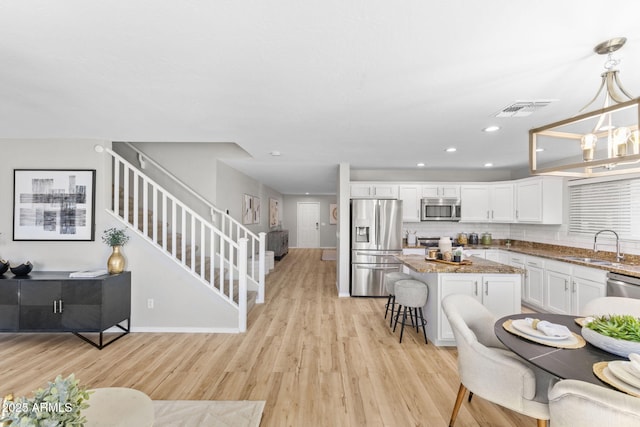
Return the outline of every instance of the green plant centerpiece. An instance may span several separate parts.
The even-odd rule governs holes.
[[[60,375],[45,387],[34,391],[32,397],[19,397],[15,399],[5,398],[2,403],[2,413],[0,417],[0,422],[3,426],[18,427],[70,427],[83,426],[87,421],[81,412],[88,407],[89,392],[75,379],[74,373],[63,379]]]
[[[582,331],[583,338],[591,344],[604,350],[627,358],[630,353],[636,353],[640,352],[640,319],[631,315],[613,314],[611,315],[597,316],[583,326]]]
[[[600,316],[595,318],[585,326],[603,335],[622,340],[640,342],[640,319],[630,315],[611,315],[607,316]]]
[[[112,247],[112,252],[107,261],[107,269],[110,274],[118,274],[123,272],[125,267],[125,259],[121,252],[120,248],[128,242],[129,237],[126,233],[126,228],[120,229],[113,227],[104,231],[102,238],[103,242]]]
[[[106,229],[103,233],[102,239],[104,243],[105,243],[112,247],[117,246],[121,246],[125,245],[128,241],[129,237],[126,233],[126,228],[120,229],[113,227],[112,228]]]

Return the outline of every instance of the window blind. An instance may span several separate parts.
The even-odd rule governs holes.
[[[603,229],[611,229],[617,232],[621,239],[634,240],[640,240],[640,179],[621,180],[570,186],[569,193],[569,233],[579,235],[592,235]]]

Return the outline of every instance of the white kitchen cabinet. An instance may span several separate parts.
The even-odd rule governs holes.
[[[497,318],[512,314],[521,312],[520,303],[521,298],[520,289],[521,276],[509,274],[494,274],[490,275],[472,274],[438,274],[438,302],[450,294],[465,294],[475,298],[488,308],[491,313]],[[429,310],[437,310],[439,327],[437,333],[436,345],[444,345],[441,343],[455,341],[451,327],[439,303],[435,306],[428,307]]]
[[[545,266],[545,304],[543,308],[547,311],[562,314],[587,315],[582,310],[589,301],[606,295],[606,271],[557,261],[546,261]]]
[[[572,314],[579,315],[587,315],[590,313],[584,313],[584,306],[593,299],[606,296],[606,271],[574,265],[572,279]]]
[[[422,193],[422,198],[453,198],[457,199],[460,198],[460,185],[450,184],[431,184],[427,185],[423,185],[421,195]]]
[[[462,185],[460,188],[461,212],[461,222],[487,222],[490,220],[489,195],[489,185]]]
[[[520,222],[546,224],[562,224],[563,194],[563,179],[559,177],[544,176],[523,179],[516,182],[516,221]]]
[[[527,256],[525,263],[526,278],[525,279],[525,295],[522,301],[539,308],[544,308],[544,260],[540,258]]]
[[[526,294],[525,287],[526,278],[525,261],[525,256],[520,254],[515,254],[511,253],[509,256],[509,260],[508,264],[514,267],[521,268],[519,269],[525,270],[525,276],[521,282],[521,295],[524,300]]]
[[[514,218],[514,187],[513,183],[497,183],[495,184],[470,184],[461,186],[461,206],[462,210],[461,221],[470,222],[513,222]]]
[[[504,264],[509,264],[510,254],[507,252],[496,249],[489,249],[485,251],[485,258],[488,260]]]
[[[498,183],[490,186],[490,196],[491,218],[491,222],[513,222],[515,218],[514,187],[514,183]]]
[[[550,312],[561,314],[572,314],[572,280],[571,273],[572,271],[571,264],[553,261],[547,261],[545,264],[545,277],[544,281],[545,291],[545,309]]]
[[[398,185],[390,183],[351,183],[350,188],[351,198],[368,198],[391,199],[398,199]]]
[[[421,186],[415,185],[400,185],[399,190],[398,199],[403,201],[403,222],[420,222],[421,218],[420,211],[421,207],[420,203],[421,195]]]

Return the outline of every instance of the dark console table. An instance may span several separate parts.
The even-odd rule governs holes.
[[[289,246],[288,241],[289,235],[288,230],[279,230],[277,231],[272,231],[267,233],[267,250],[274,252],[274,258],[278,260],[282,259],[288,252]]]
[[[0,276],[0,332],[70,332],[96,347],[101,349],[130,332],[131,296],[131,272],[112,275],[105,275],[89,278],[69,278],[70,272],[33,272],[26,276]],[[118,327],[122,332],[108,341],[104,342],[104,332],[111,327]],[[87,337],[86,333],[98,333],[97,342]]]

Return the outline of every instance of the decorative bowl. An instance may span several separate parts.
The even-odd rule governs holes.
[[[24,263],[16,266],[11,266],[10,268],[12,273],[17,276],[22,276],[27,275],[31,272],[33,268],[33,264],[28,261]]]
[[[9,268],[10,265],[8,261],[1,259],[0,260],[0,275],[4,274]]]
[[[640,342],[621,340],[603,335],[585,326],[582,328],[581,333],[584,339],[592,345],[610,353],[612,353],[626,358],[631,353],[640,353]]]

